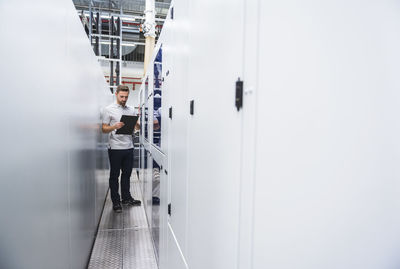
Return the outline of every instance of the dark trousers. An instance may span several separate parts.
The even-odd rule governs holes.
[[[109,185],[111,193],[111,199],[114,205],[120,202],[119,187],[118,178],[122,169],[121,182],[121,192],[122,200],[126,200],[131,198],[130,189],[130,178],[133,166],[133,149],[120,150],[114,149],[109,149],[108,151],[110,163],[110,170]]]

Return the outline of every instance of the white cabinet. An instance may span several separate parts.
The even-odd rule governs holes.
[[[243,43],[236,40],[242,40],[244,17],[243,8],[244,0],[235,0],[227,6],[221,1],[194,1],[192,6],[188,1],[174,1],[174,18],[168,17],[156,50],[162,46],[163,53],[162,136],[161,150],[166,156],[168,161],[163,164],[168,174],[165,178],[167,182],[161,182],[161,193],[166,193],[167,202],[161,201],[161,214],[166,216],[164,223],[161,218],[161,224],[168,227],[166,242],[160,250],[160,268],[180,268],[186,261],[189,268],[235,268],[237,261],[231,258],[237,256],[238,249],[241,160],[242,112],[235,107],[236,81],[243,76]],[[161,227],[161,243],[163,236],[166,227]],[[170,203],[171,215],[167,215],[168,205]],[[223,42],[209,42],[220,38]],[[193,100],[193,114],[189,109]],[[225,6],[225,11],[221,13],[221,5]],[[204,21],[204,12],[208,14]]]
[[[168,172],[161,184],[161,211],[160,269],[188,268],[193,269],[261,269],[265,268],[284,269],[354,268],[385,269],[400,267],[397,256],[400,243],[398,212],[400,208],[399,196],[400,126],[397,119],[400,109],[400,98],[398,74],[400,67],[399,36],[400,22],[397,3],[390,1],[362,3],[358,1],[279,1],[235,0],[227,2],[220,0],[173,1],[174,18],[168,17],[159,41],[163,48],[163,72],[162,152],[165,156],[163,166]],[[236,81],[243,80],[243,108],[236,108]],[[166,214],[171,203],[171,215]]]

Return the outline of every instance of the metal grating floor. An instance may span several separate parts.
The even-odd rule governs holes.
[[[123,213],[115,213],[112,209],[112,204],[109,193],[107,198],[102,217],[89,264],[88,269],[158,269],[157,265],[150,230],[146,218],[143,205],[139,207],[123,206]],[[133,180],[131,183],[131,191],[132,195],[135,199],[139,199],[143,201],[136,172],[132,172]]]

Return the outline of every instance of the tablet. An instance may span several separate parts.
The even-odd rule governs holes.
[[[138,119],[138,116],[124,115],[122,115],[120,121],[121,123],[122,121],[125,125],[121,128],[116,131],[116,134],[131,135],[133,134],[134,130],[134,128]]]

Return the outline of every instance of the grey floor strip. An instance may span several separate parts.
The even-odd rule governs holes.
[[[93,250],[88,269],[158,269],[157,265],[151,236],[149,226],[146,219],[143,205],[139,207],[123,206],[123,213],[115,213],[112,209],[112,203],[108,195]],[[138,183],[136,172],[132,172],[131,193],[135,199],[142,199],[139,182]]]
[[[109,231],[99,231],[96,240],[94,248],[92,254],[89,266],[88,268],[99,269],[123,269],[123,240],[124,234],[123,230],[111,230]]]
[[[154,250],[151,239],[150,233],[148,229],[136,229],[132,230],[124,230],[124,247],[123,264],[123,268],[147,269],[152,268],[157,268],[157,266],[154,254]]]

